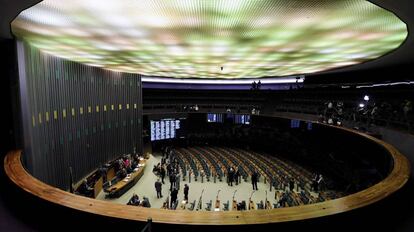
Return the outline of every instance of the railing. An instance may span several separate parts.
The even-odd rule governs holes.
[[[152,232],[152,218],[148,218],[147,221],[146,225],[142,228],[140,232]]]

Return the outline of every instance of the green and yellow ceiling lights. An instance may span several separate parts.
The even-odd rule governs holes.
[[[360,63],[375,59],[399,47],[408,35],[406,24],[392,13],[365,0],[65,0],[46,0],[22,12],[12,23],[13,33],[18,37],[27,41],[32,45],[49,54],[86,64],[123,72],[139,73],[144,75],[176,78],[229,79],[255,78],[268,76],[277,77],[313,73]]]

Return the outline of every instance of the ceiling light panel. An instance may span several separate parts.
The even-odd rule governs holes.
[[[46,0],[22,12],[12,23],[13,33],[41,50],[53,55],[80,62],[113,70],[165,77],[182,78],[234,79],[292,75],[311,73],[358,64],[380,57],[399,47],[408,35],[406,24],[392,13],[365,0],[184,0],[73,0],[69,1],[55,0]]]

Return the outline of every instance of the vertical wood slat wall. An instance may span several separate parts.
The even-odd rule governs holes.
[[[37,178],[47,183],[65,190],[69,189],[70,181],[69,167],[72,167],[74,181],[78,181],[86,175],[106,162],[114,159],[123,154],[142,153],[142,109],[141,76],[137,74],[119,73],[69,61],[43,53],[26,42],[18,41],[17,48],[18,52],[20,95],[22,118],[24,153],[23,161],[28,171]]]

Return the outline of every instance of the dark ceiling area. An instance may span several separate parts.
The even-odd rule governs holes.
[[[412,14],[414,7],[414,1],[410,0],[396,0],[392,1],[386,0],[371,0],[371,2],[388,10],[395,13],[399,18],[407,24],[408,28],[408,36],[405,42],[396,50],[375,60],[361,64],[314,74],[306,75],[306,83],[318,84],[321,83],[353,83],[376,82],[393,81],[414,80],[414,73],[411,66],[414,65],[414,37],[411,31],[414,30],[414,14]],[[16,1],[8,0],[0,0],[1,7],[0,10],[0,38],[9,39],[13,38],[10,28],[10,22],[23,10],[41,1],[35,0],[20,0]]]

